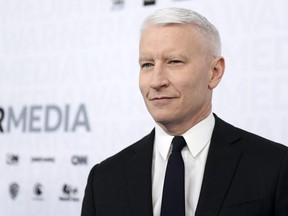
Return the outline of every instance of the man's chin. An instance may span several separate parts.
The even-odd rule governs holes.
[[[153,118],[156,123],[163,128],[164,127],[166,128],[167,126],[173,124],[173,120],[171,119],[171,115],[165,116],[161,115],[161,117],[159,114],[158,116],[154,116]]]

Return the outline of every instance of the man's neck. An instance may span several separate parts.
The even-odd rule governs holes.
[[[166,132],[166,133],[172,136],[178,136],[182,135],[187,131],[196,125],[200,122],[207,118],[211,112],[210,110],[209,112],[204,114],[205,115],[201,115],[196,118],[194,118],[190,121],[185,123],[177,124],[163,124],[155,122]]]

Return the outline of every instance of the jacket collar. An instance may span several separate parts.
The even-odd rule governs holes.
[[[241,138],[239,132],[231,125],[223,121],[214,114],[215,118],[215,125],[212,137],[209,151],[207,159],[203,181],[195,216],[216,216],[221,208],[223,202],[225,198],[238,164],[241,158],[241,152],[233,148],[233,144],[238,142]],[[153,148],[155,133],[153,129],[151,133],[136,143],[133,148],[134,153],[132,157],[127,160],[128,191],[132,210],[132,215],[143,216],[153,216],[152,197],[152,187],[151,174],[152,162]]]
[[[223,121],[215,115],[215,127],[213,132],[209,151],[207,159],[206,164],[202,186],[198,203],[195,215],[197,216],[201,215],[202,216],[214,216],[218,215],[220,209],[225,198],[238,164],[241,158],[242,153],[232,146],[241,139],[239,132],[231,125]]]
[[[152,160],[154,139],[155,133],[154,128],[151,133],[136,143],[133,148],[134,154],[132,157],[127,160],[127,166],[128,186],[128,190],[130,202],[131,203],[132,215],[143,216],[153,216],[152,197],[152,185],[151,174]]]

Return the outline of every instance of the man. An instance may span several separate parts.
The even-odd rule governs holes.
[[[140,42],[139,60],[140,68],[140,89],[148,110],[156,123],[155,129],[147,136],[114,156],[95,166],[89,176],[82,207],[82,216],[168,216],[195,216],[288,216],[288,148],[237,128],[223,121],[212,113],[212,91],[219,83],[224,73],[225,63],[224,59],[221,55],[221,46],[220,39],[217,29],[202,16],[190,10],[177,8],[160,9],[147,18],[143,23]],[[180,138],[183,149],[173,150]]]

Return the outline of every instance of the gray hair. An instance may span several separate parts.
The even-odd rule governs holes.
[[[145,19],[141,27],[141,33],[149,27],[154,26],[163,26],[173,24],[191,24],[195,26],[199,32],[203,35],[206,42],[205,43],[212,54],[217,56],[221,55],[221,41],[219,33],[216,27],[212,24],[204,17],[196,12],[188,9],[171,7],[173,8],[166,8],[157,10]]]

